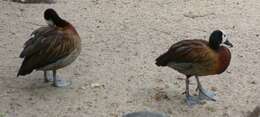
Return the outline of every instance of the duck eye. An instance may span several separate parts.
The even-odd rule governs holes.
[[[225,34],[224,33],[222,37],[224,41],[227,40],[227,35]]]

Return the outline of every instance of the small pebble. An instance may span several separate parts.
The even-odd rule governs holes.
[[[168,93],[162,91],[157,93],[152,97],[157,101],[160,101],[164,99],[166,100],[170,100],[170,99],[167,94]]]
[[[207,110],[211,112],[215,112],[217,110],[213,107],[206,107],[206,111]]]
[[[84,86],[82,86],[81,89],[86,90],[86,87]]]
[[[102,84],[96,83],[92,83],[91,86],[93,88],[95,88],[106,87]]]
[[[211,90],[215,92],[216,90],[217,92],[217,88],[215,87],[211,87]]]
[[[256,81],[252,81],[249,83],[253,84],[256,84]]]

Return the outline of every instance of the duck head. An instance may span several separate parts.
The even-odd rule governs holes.
[[[209,44],[212,49],[217,49],[219,48],[221,44],[226,45],[230,47],[233,47],[233,45],[228,39],[226,35],[226,33],[225,35],[222,31],[218,30],[216,30],[212,32],[209,39]]]
[[[68,24],[67,21],[66,21],[59,17],[59,16],[55,10],[53,9],[47,9],[46,11],[45,9],[44,15],[44,19],[45,19],[47,24],[50,26],[64,27]]]

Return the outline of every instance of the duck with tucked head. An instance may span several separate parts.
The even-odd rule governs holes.
[[[193,40],[184,40],[176,43],[171,46],[168,51],[160,56],[156,60],[156,65],[164,67],[165,66],[172,68],[185,75],[186,75],[186,88],[185,92],[188,105],[194,105],[199,103],[203,99],[215,101],[214,96],[216,95],[212,92],[208,91],[203,88],[199,80],[198,76],[204,76],[220,74],[226,70],[230,63],[231,57],[231,53],[225,45],[230,47],[234,46],[228,41],[227,37],[223,32],[219,30],[215,30],[211,35],[209,41],[195,39]],[[189,79],[191,76],[195,76],[197,83],[197,89],[195,89],[199,91],[199,97],[191,96],[189,92]]]
[[[67,66],[71,64],[79,55],[81,51],[81,42],[80,37],[77,32],[75,28],[68,22],[60,17],[54,9],[47,9],[44,13],[44,18],[47,22],[48,26],[38,28],[38,29],[32,32],[31,36],[32,36],[29,40],[25,42],[23,50],[19,56],[24,59],[20,68],[18,72],[17,76],[30,74],[34,70],[39,70],[44,71],[44,76],[45,82],[50,82],[48,81],[53,80],[53,86],[58,87],[69,86],[71,82],[61,79],[57,79],[56,72],[57,70]],[[48,71],[53,71],[53,76],[48,76]]]

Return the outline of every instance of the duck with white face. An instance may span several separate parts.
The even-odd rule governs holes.
[[[211,34],[208,41],[200,39],[184,40],[178,42],[174,44],[163,54],[159,56],[156,60],[156,65],[162,67],[166,66],[172,68],[177,71],[185,75],[186,77],[186,88],[185,92],[188,105],[192,105],[199,104],[201,100],[206,100],[217,101],[214,99],[215,93],[205,90],[202,86],[199,80],[199,76],[204,76],[221,74],[226,70],[230,63],[231,57],[231,53],[228,47],[233,47],[232,43],[228,41],[226,34],[219,30],[214,30]],[[189,80],[191,76],[195,76],[198,86],[196,91],[199,91],[199,97],[191,96],[189,92]]]
[[[53,81],[53,86],[58,87],[62,87],[67,86],[71,84],[71,82],[57,78],[56,71],[71,64],[79,55],[81,51],[81,41],[79,36],[75,28],[68,22],[59,17],[55,10],[51,9],[47,9],[44,13],[44,18],[49,26],[39,28],[32,33],[33,36],[27,41],[25,42],[23,50],[19,56],[24,59],[20,68],[18,72],[17,76],[30,74],[34,70],[39,70],[44,71],[44,76],[45,82]],[[53,72],[52,76],[48,75],[49,71]]]

